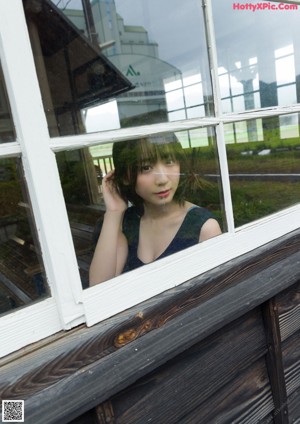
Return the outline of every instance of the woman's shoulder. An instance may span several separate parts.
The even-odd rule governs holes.
[[[177,233],[175,238],[173,239],[172,248],[174,248],[174,243],[177,249],[180,245],[180,250],[184,248],[189,247],[198,243],[199,241],[200,235],[202,228],[209,220],[209,219],[214,217],[212,213],[207,209],[203,207],[187,202],[183,205],[186,209],[185,217]]]
[[[218,220],[214,214],[206,208],[195,205],[191,205],[188,210],[185,222],[185,228],[189,228],[190,232],[192,228],[195,232],[195,234],[199,234],[199,240],[203,241],[215,236],[221,234],[220,224],[219,226]]]
[[[216,219],[213,213],[204,207],[199,206],[191,203],[187,201],[185,206],[187,211],[187,216],[193,217],[197,218],[198,217],[202,217],[200,218],[207,219],[212,218]]]

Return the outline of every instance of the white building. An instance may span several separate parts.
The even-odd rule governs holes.
[[[115,2],[111,0],[96,0],[91,3],[91,8],[94,29],[97,35],[97,40],[103,52],[116,67],[131,81],[135,88],[117,98],[119,117],[123,126],[162,121],[166,120],[167,110],[165,91],[165,84],[181,79],[181,72],[174,66],[160,59],[159,54],[159,46],[154,40],[150,40],[146,28],[136,25],[126,25],[123,18],[117,13]],[[63,13],[81,30],[87,32],[87,27],[83,11],[66,8]]]

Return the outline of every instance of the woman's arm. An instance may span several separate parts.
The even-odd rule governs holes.
[[[109,172],[103,179],[102,185],[104,201],[106,206],[106,210],[101,231],[90,267],[89,274],[90,286],[103,282],[120,274],[124,267],[127,258],[128,250],[127,241],[125,236],[122,231],[122,224],[124,213],[127,208],[127,204],[119,195],[113,181],[113,172]]]
[[[90,267],[89,274],[90,286],[100,283],[119,275],[122,271],[126,262],[128,249],[127,245],[127,241],[121,229],[123,216],[123,213],[117,212],[105,212],[102,229],[97,243],[93,258]]]

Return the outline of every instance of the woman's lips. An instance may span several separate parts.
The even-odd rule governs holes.
[[[157,196],[161,198],[165,198],[169,196],[171,190],[169,189],[167,190],[166,190],[156,193]]]

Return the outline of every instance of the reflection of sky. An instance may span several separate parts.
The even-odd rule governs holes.
[[[159,49],[159,57],[182,70],[188,65],[191,67],[191,63],[195,63],[195,67],[199,63],[204,41],[204,36],[201,1],[197,0],[174,0],[170,1],[160,0],[115,0],[117,12],[123,17],[125,25],[141,25],[148,31],[149,39],[158,43]]]
[[[267,71],[268,66],[267,61],[269,56],[274,58],[274,51],[291,44],[295,40],[299,43],[300,5],[298,10],[258,10],[255,12],[244,10],[233,10],[233,1],[214,0],[214,23],[216,35],[218,52],[219,66],[229,67],[233,68],[235,61],[241,61],[243,65],[247,64],[250,57],[258,57],[258,61],[261,66],[261,61],[264,60],[263,65]],[[273,74],[266,71],[264,74],[264,82],[270,83],[274,81]],[[263,3],[259,0],[257,1],[253,0],[251,4]],[[234,2],[243,4],[246,2]]]
[[[253,80],[253,90],[259,89],[258,78],[266,83],[271,83],[277,80],[277,84],[293,83],[299,70],[295,65],[294,51],[298,51],[297,45],[299,38],[299,10],[281,11],[263,10],[251,11],[233,10],[233,0],[213,0],[214,24],[217,43],[219,66],[226,73],[230,72],[230,77],[226,76],[220,77],[222,98],[229,96],[229,79],[231,84],[231,95],[243,95],[243,87],[241,80]],[[148,33],[150,41],[158,43],[159,58],[182,70],[184,80],[187,75],[199,73],[200,61],[206,58],[201,0],[135,0],[115,0],[117,13],[123,18],[125,25],[143,26]],[[296,102],[295,86],[278,90],[278,103],[282,105]],[[52,0],[60,7],[81,8],[81,0]],[[173,106],[168,110],[175,110],[183,106],[175,103],[177,93],[167,94],[167,102]],[[233,99],[236,110],[243,110],[243,96]],[[193,92],[184,100],[190,102],[188,105],[194,105]],[[258,62],[258,69],[253,67],[254,72],[250,76],[249,65],[254,65]],[[271,60],[275,60],[274,71],[269,68]],[[252,4],[261,3],[261,0],[251,0]],[[118,127],[117,119],[111,126]],[[255,106],[260,107],[259,102],[255,101]],[[182,103],[182,99],[179,95],[178,102]],[[296,45],[292,45],[294,38]],[[290,56],[282,57],[290,53]],[[245,2],[235,2],[241,4]]]
[[[118,111],[117,102],[114,100],[98,106],[89,108],[88,111],[85,122],[86,127],[89,133],[90,132],[103,131],[107,130],[118,129],[120,128],[120,124]]]
[[[267,83],[273,83],[277,78],[277,85],[295,81],[296,70],[293,56],[277,61],[275,72],[269,71],[268,60],[289,53],[286,49],[290,47],[294,39],[299,40],[299,10],[275,10],[239,11],[233,9],[233,1],[213,0],[214,24],[217,42],[219,65],[230,71],[231,75],[231,86],[235,95],[244,93],[240,80],[253,79],[253,90],[258,89],[258,78]],[[124,19],[125,25],[143,25],[148,32],[150,40],[158,42],[160,58],[173,64],[184,72],[186,66],[190,66],[190,69],[197,69],[192,64],[198,61],[203,50],[204,33],[199,29],[202,19],[201,0],[171,0],[115,0],[117,11]],[[253,60],[260,65],[260,72],[254,71],[252,76],[244,66],[254,64]],[[229,80],[223,77],[221,91],[228,91],[228,85],[222,85]],[[279,104],[288,104],[288,99],[281,95]],[[234,75],[232,71],[242,66],[240,74]],[[262,0],[252,0],[251,4],[259,4]],[[291,98],[290,93],[286,90],[287,96]],[[270,59],[264,59],[269,54]]]
[[[115,0],[117,11],[124,19],[125,25],[143,25],[148,32],[151,41],[156,41],[159,45],[160,57],[164,60],[168,61],[178,68],[184,67],[184,61],[188,58],[192,60],[193,56],[198,55],[204,37],[203,30],[199,24],[202,20],[202,13],[201,0],[173,0],[169,1],[163,0]],[[293,33],[298,35],[299,22],[299,10],[282,11],[260,10],[255,12],[233,10],[233,0],[214,0],[214,25],[218,42],[220,57],[222,48],[234,50],[234,54],[237,58],[244,56],[248,59],[252,56],[257,56],[257,50],[264,40],[270,48],[272,39],[277,48],[283,47],[291,42]],[[261,3],[261,0],[251,0],[252,4]]]
[[[159,47],[159,57],[183,71],[199,68],[199,64],[205,50],[201,0],[140,0],[115,0],[116,10],[124,20],[124,25],[143,26],[148,33],[150,41],[157,42]],[[233,64],[239,62],[248,62],[250,57],[256,57],[266,49],[270,49],[274,44],[274,49],[278,50],[292,43],[293,36],[299,38],[299,10],[284,10],[280,11],[266,10],[259,10],[255,12],[244,10],[233,10],[233,3],[243,4],[245,2],[235,2],[231,0],[213,0],[214,24],[217,41],[219,65],[228,69],[228,60],[232,69]],[[57,5],[62,8],[82,9],[81,0],[51,0]],[[251,0],[251,5],[259,4],[262,0]],[[264,82],[272,82],[267,80],[266,74]]]

